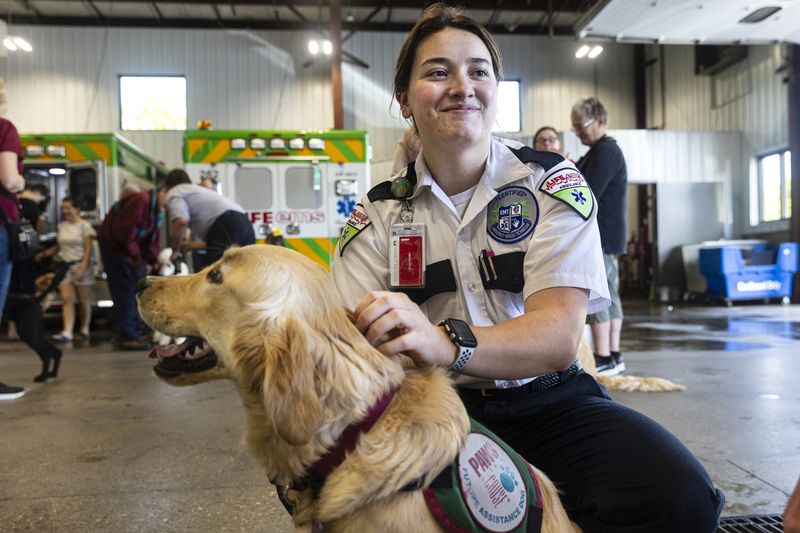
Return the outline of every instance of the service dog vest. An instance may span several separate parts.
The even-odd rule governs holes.
[[[496,533],[538,533],[541,529],[543,512],[541,491],[532,467],[510,447],[478,422],[470,419],[471,424],[466,443],[455,460],[423,492],[428,507],[441,527],[451,533],[485,532]]]

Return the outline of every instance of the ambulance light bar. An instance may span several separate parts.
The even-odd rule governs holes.
[[[35,157],[40,156],[44,154],[44,150],[42,146],[38,145],[27,145],[25,149],[26,156]]]
[[[325,150],[325,140],[317,138],[309,138],[308,141],[308,148],[314,150]]]
[[[273,138],[271,139],[270,140],[270,149],[273,150],[284,150],[286,146],[285,141],[284,139],[278,138]]]
[[[242,150],[246,148],[247,144],[246,139],[242,138],[236,138],[230,140],[230,146],[232,150]]]
[[[295,150],[301,150],[305,147],[304,140],[301,138],[294,138],[289,141],[289,145],[290,149]]]
[[[51,145],[46,147],[46,154],[51,157],[65,157],[65,147],[58,145]]]
[[[266,148],[266,143],[265,139],[257,138],[252,138],[250,141],[250,148],[254,150],[261,150]]]

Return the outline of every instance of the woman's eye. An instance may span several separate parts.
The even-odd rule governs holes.
[[[487,70],[483,69],[477,69],[474,73],[476,76],[481,77],[485,77],[489,76],[489,72]]]
[[[213,284],[221,284],[223,280],[221,272],[215,268],[208,272],[207,277],[206,275],[208,281]]]
[[[430,76],[435,77],[443,77],[447,75],[446,71],[440,69],[438,70],[432,71],[430,74]]]

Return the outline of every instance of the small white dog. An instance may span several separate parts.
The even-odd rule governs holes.
[[[158,256],[158,276],[186,275],[190,274],[187,264],[183,262],[179,262],[177,266],[170,260],[173,252],[172,248],[168,247],[160,252]],[[153,331],[153,344],[160,346],[167,346],[174,343],[180,344],[184,339],[174,339],[157,331]]]

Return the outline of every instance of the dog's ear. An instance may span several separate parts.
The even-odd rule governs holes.
[[[322,416],[322,404],[317,390],[316,375],[320,361],[317,355],[319,348],[315,333],[305,324],[293,317],[282,318],[283,327],[276,329],[280,332],[274,336],[270,335],[264,371],[263,390],[263,399],[265,407],[273,422],[275,430],[279,437],[293,445],[300,445],[308,443],[321,422]]]

